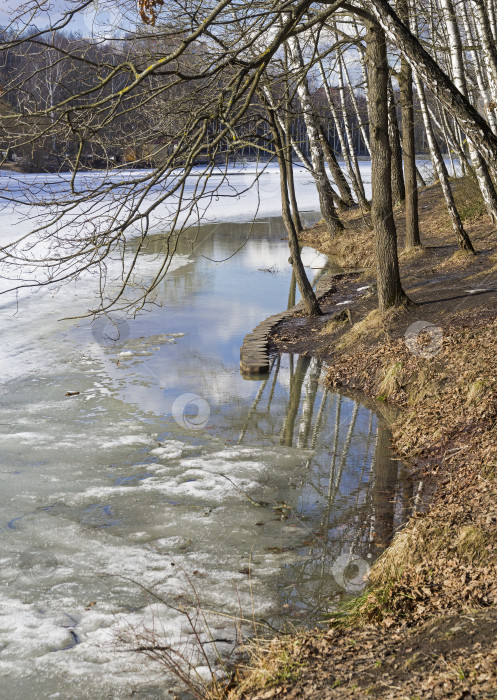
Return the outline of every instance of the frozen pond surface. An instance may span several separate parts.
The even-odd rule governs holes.
[[[245,382],[239,374],[239,349],[243,336],[265,317],[286,307],[290,289],[288,251],[281,220],[267,217],[252,226],[236,222],[205,226],[191,244],[185,243],[159,294],[161,305],[126,323],[87,325],[56,321],[84,303],[89,287],[81,283],[54,296],[46,290],[27,298],[16,313],[15,302],[6,300],[1,311],[4,380],[0,397],[0,525],[3,545],[0,562],[0,696],[7,698],[162,698],[174,684],[161,667],[130,651],[142,639],[182,645],[194,636],[180,609],[194,597],[193,586],[205,610],[251,618],[282,628],[286,622],[318,621],[343,594],[362,591],[362,577],[406,515],[411,492],[400,465],[388,456],[388,435],[368,408],[326,390],[319,382],[325,369],[316,361],[294,356],[275,359],[269,379]],[[227,617],[208,616],[212,638],[198,625],[208,656],[230,653],[237,635]],[[311,278],[327,263],[312,250],[303,251]],[[208,675],[205,659],[191,652],[201,675]]]

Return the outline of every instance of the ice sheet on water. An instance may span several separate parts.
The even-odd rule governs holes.
[[[47,552],[45,545],[48,539],[56,549],[55,563],[37,569],[35,581],[28,565],[19,573],[19,562],[22,556],[9,541],[10,561],[4,562],[2,578],[16,583],[0,596],[0,645],[3,649],[2,672],[18,677],[29,669],[48,687],[51,673],[63,683],[64,697],[92,697],[90,690],[110,688],[116,694],[137,682],[142,683],[153,678],[153,672],[142,659],[131,652],[137,633],[152,634],[145,630],[154,630],[155,638],[181,645],[190,635],[184,616],[160,605],[150,606],[150,599],[143,586],[172,602],[179,600],[184,604],[194,595],[182,570],[193,577],[203,599],[224,612],[236,613],[239,599],[247,611],[253,606],[246,575],[237,571],[244,563],[235,551],[216,552],[214,567],[213,552],[199,550],[198,539],[205,536],[205,517],[200,513],[187,518],[189,537],[167,536],[156,540],[152,547],[130,543],[96,529],[88,539],[84,523],[76,523],[65,517],[50,517],[47,513],[23,524],[26,535],[30,530],[33,550]],[[226,620],[217,620],[212,616],[211,631],[219,631],[219,636],[226,637]],[[253,585],[257,585],[260,575],[269,575],[272,569],[266,564],[253,574]],[[256,602],[256,615],[268,612],[268,600]],[[95,666],[99,667],[106,680],[95,674]],[[120,645],[115,641],[119,638],[126,640]],[[236,590],[232,580],[239,581]],[[206,662],[199,657],[199,666]]]
[[[193,450],[195,447],[179,440],[163,440],[159,446],[151,450],[150,453],[159,459],[168,460],[175,459],[182,456],[186,452]]]
[[[159,623],[161,635],[176,641],[187,635],[181,614],[152,608],[142,585],[176,603],[192,595],[181,569],[192,577],[206,606],[237,614],[239,600],[245,612],[264,615],[278,604],[269,579],[298,553],[265,551],[274,538],[277,544],[291,537],[270,507],[256,507],[247,497],[275,504],[289,488],[289,475],[299,475],[303,454],[297,450],[221,447],[221,442],[202,436],[202,459],[192,438],[163,439],[164,419],[138,411],[121,400],[119,379],[106,370],[121,352],[143,353],[181,342],[181,324],[173,333],[146,338],[122,338],[108,346],[97,341],[89,328],[81,344],[75,347],[70,322],[59,323],[59,318],[88,309],[96,280],[87,277],[55,294],[48,290],[22,295],[19,312],[11,300],[1,300],[0,328],[4,342],[3,379],[18,379],[0,407],[0,422],[8,424],[2,447],[12,473],[1,476],[5,510],[2,522],[8,522],[1,570],[0,643],[5,652],[2,662],[19,689],[7,696],[15,700],[62,686],[64,698],[117,696],[135,682],[146,682],[150,674],[142,658],[116,648],[116,636]],[[235,200],[214,202],[210,214],[220,218],[249,218],[256,211],[254,194]],[[297,183],[301,204],[312,210],[318,200],[306,174]],[[11,225],[20,233],[27,230],[4,211],[0,213],[0,236],[4,239]],[[219,391],[208,396],[225,401],[227,386],[235,384],[233,376],[225,372],[219,378]],[[259,214],[279,213],[279,200],[273,193],[263,201]],[[152,275],[158,266],[153,255],[140,262],[139,274]],[[257,322],[261,309],[235,309]],[[69,387],[82,392],[74,400],[63,397]],[[158,209],[154,225],[160,231],[164,212]],[[261,517],[269,522],[266,534],[257,524]],[[188,257],[176,259],[177,265],[188,265]],[[128,378],[129,363],[118,371]],[[246,572],[250,558],[253,571],[249,579]],[[257,600],[252,599],[251,586],[258,590]],[[291,533],[292,542],[306,533]],[[262,249],[253,259],[259,265]],[[173,436],[177,428],[167,425]],[[33,681],[23,681],[31,672]]]

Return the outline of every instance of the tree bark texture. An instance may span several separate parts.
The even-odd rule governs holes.
[[[380,311],[404,303],[407,299],[401,284],[398,260],[397,237],[393,213],[391,183],[391,153],[388,129],[388,92],[389,70],[385,34],[378,23],[366,21],[366,56],[368,72],[368,90],[370,125],[370,139],[372,158],[372,205],[371,212],[375,235],[375,245],[377,276],[378,302]]]

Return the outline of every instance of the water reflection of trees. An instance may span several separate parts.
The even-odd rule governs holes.
[[[270,267],[272,262],[283,255],[285,263],[288,257],[288,247],[285,241],[287,234],[281,217],[268,217],[267,219],[248,222],[223,222],[191,226],[185,234],[173,244],[169,238],[161,234],[150,236],[147,242],[146,254],[161,256],[174,245],[177,255],[190,256],[193,269],[180,268],[169,272],[161,284],[161,291],[168,304],[180,305],[193,296],[208,289],[211,280],[205,263],[214,260],[225,260],[234,255],[235,261],[244,255],[246,242],[250,242],[253,251],[258,245],[264,248],[267,264],[261,263],[261,267]],[[304,225],[309,225],[315,222],[317,216],[309,212]],[[293,300],[289,305],[295,305],[296,288],[293,284]],[[129,244],[133,250],[133,241]]]
[[[324,368],[320,360],[303,356],[287,355],[273,358],[270,374],[258,384],[255,396],[248,407],[240,397],[234,409],[233,397],[226,407],[221,406],[210,417],[221,429],[230,410],[228,424],[232,425],[232,413],[242,417],[237,443],[248,445],[281,445],[282,449],[301,450],[302,460],[295,490],[282,488],[281,497],[288,499],[291,524],[297,524],[300,538],[287,543],[295,552],[295,559],[284,568],[280,581],[281,600],[297,615],[302,611],[314,619],[327,609],[331,600],[343,594],[343,589],[331,575],[337,560],[356,559],[372,562],[390,540],[395,529],[408,515],[412,496],[410,484],[404,475],[402,465],[390,459],[388,447],[389,435],[371,409],[330,391],[322,383]],[[174,303],[209,288],[209,272],[202,267],[202,256],[219,259],[236,250],[249,234],[262,243],[278,246],[279,218],[258,227],[247,224],[223,224],[203,227],[196,233],[195,244],[199,252],[188,274],[182,268],[167,278],[167,299]],[[210,375],[217,376],[221,369],[212,367],[212,358],[204,358],[201,352],[195,363],[195,378],[204,377],[205,387],[210,386]],[[293,306],[296,300],[295,280],[291,279],[287,306]],[[179,251],[185,254],[191,252],[187,247]],[[323,273],[319,270],[314,281]]]
[[[269,377],[262,381],[252,404],[247,412],[239,443],[260,444],[270,439],[284,446],[301,449],[303,454],[301,477],[296,499],[292,504],[292,520],[300,526],[304,534],[296,548],[296,559],[284,568],[280,583],[281,599],[287,613],[318,618],[338,599],[344,595],[343,580],[338,577],[341,586],[333,576],[337,561],[359,561],[371,564],[391,539],[395,530],[407,517],[413,494],[404,466],[389,456],[389,432],[372,410],[346,397],[330,392],[322,383],[324,368],[319,360],[303,356],[281,356],[274,360]],[[266,421],[262,419],[276,399],[279,405],[278,420]],[[354,584],[357,593],[361,586]]]

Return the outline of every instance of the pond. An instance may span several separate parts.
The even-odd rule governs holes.
[[[85,295],[85,287],[75,285],[70,294],[33,296],[18,318],[4,307],[8,368],[0,397],[1,461],[0,524],[3,544],[0,574],[0,681],[4,698],[163,697],[177,682],[164,669],[130,650],[155,642],[184,650],[203,676],[216,651],[228,657],[240,632],[230,619],[234,616],[280,630],[289,624],[318,624],[343,596],[361,592],[368,569],[408,514],[413,489],[402,464],[389,456],[389,433],[371,408],[328,390],[322,383],[326,370],[320,361],[301,356],[273,357],[269,377],[245,381],[239,372],[239,351],[243,336],[266,317],[294,303],[288,254],[281,218],[270,218],[250,223],[207,224],[181,244],[177,265],[162,282],[156,305],[135,319],[86,325],[55,321]],[[328,261],[313,250],[303,249],[309,277],[319,277]],[[193,625],[184,615],[193,600],[197,607]],[[204,655],[193,642],[196,625]],[[160,237],[151,240],[149,254],[160,245]]]

